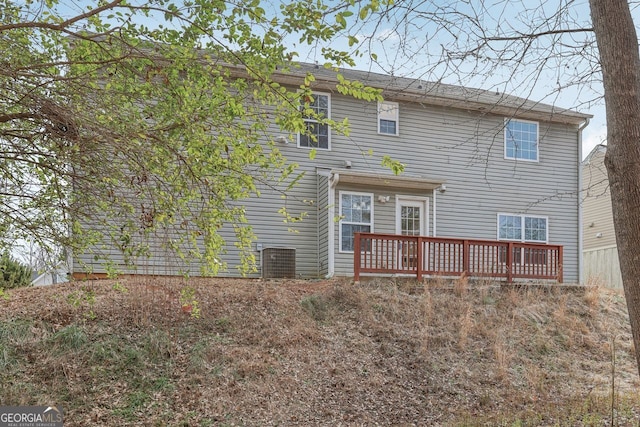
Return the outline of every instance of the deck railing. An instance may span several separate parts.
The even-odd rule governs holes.
[[[555,280],[561,284],[563,280],[563,246],[557,245],[471,239],[464,239],[369,233],[355,233],[354,250],[354,279],[357,281],[362,273],[394,274],[414,275],[420,280],[424,275],[443,276],[459,276],[463,274],[470,277],[502,278],[511,283],[515,279],[538,279]]]

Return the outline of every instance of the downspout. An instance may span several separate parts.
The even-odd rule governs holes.
[[[73,254],[72,250],[68,249],[69,248],[64,248],[63,251],[64,251],[66,260],[65,260],[67,268],[67,281],[72,281],[74,276],[75,271]]]
[[[329,204],[328,209],[328,224],[329,228],[328,239],[328,272],[326,276],[327,279],[333,277],[335,273],[335,226],[334,222],[335,214],[335,189],[339,181],[340,177],[338,173],[334,173],[329,178],[328,200]]]
[[[436,215],[437,209],[436,210],[437,205],[436,196],[437,191],[435,187],[432,191],[432,197],[433,201],[432,206],[433,204],[433,212],[432,219],[433,223],[432,228],[432,237],[437,237],[436,224],[436,219],[437,219]]]
[[[436,232],[436,210],[437,205],[436,196],[437,191],[438,192],[437,187],[430,191],[433,193],[433,237],[437,237],[438,235]]]
[[[585,118],[584,122],[578,129],[578,194],[578,234],[578,263],[579,283],[582,284],[584,279],[583,274],[583,209],[581,197],[582,197],[582,182],[583,178],[582,155],[583,152],[582,147],[582,132],[590,123],[590,118]]]

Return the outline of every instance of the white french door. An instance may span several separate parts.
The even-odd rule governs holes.
[[[415,235],[428,236],[428,199],[424,198],[418,198],[404,197],[398,196],[396,206],[396,234],[407,235]]]
[[[428,232],[428,199],[424,198],[398,196],[396,199],[396,234],[415,236],[426,236]],[[401,268],[406,269],[416,268],[418,251],[417,242],[406,242],[399,245],[399,256],[398,258]]]

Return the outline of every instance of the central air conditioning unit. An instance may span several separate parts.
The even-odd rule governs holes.
[[[263,249],[262,254],[262,278],[295,278],[296,272],[296,261],[295,248],[286,248],[268,247]]]

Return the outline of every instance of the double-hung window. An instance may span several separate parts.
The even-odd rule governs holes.
[[[522,242],[543,243],[548,243],[548,218],[543,216],[513,215],[515,214],[498,214],[498,240],[509,240]],[[514,263],[535,264],[546,264],[547,253],[544,249],[532,248],[514,249],[513,257]],[[504,261],[505,254],[501,252],[499,257]]]
[[[539,159],[538,124],[537,122],[509,119],[505,120],[505,132],[504,155],[505,159],[510,159],[537,162]]]
[[[354,249],[354,234],[357,232],[373,232],[373,194],[369,193],[340,192],[340,220],[339,224],[340,244],[340,252],[352,252]]]
[[[378,133],[390,135],[399,135],[399,130],[398,124],[399,120],[399,106],[397,102],[378,102]]]
[[[299,133],[298,144],[299,147],[304,147],[330,150],[330,129],[328,124],[319,123],[319,119],[330,119],[330,94],[313,93],[312,95],[306,97],[304,105],[300,108],[311,110],[304,116],[305,128],[305,132]]]

